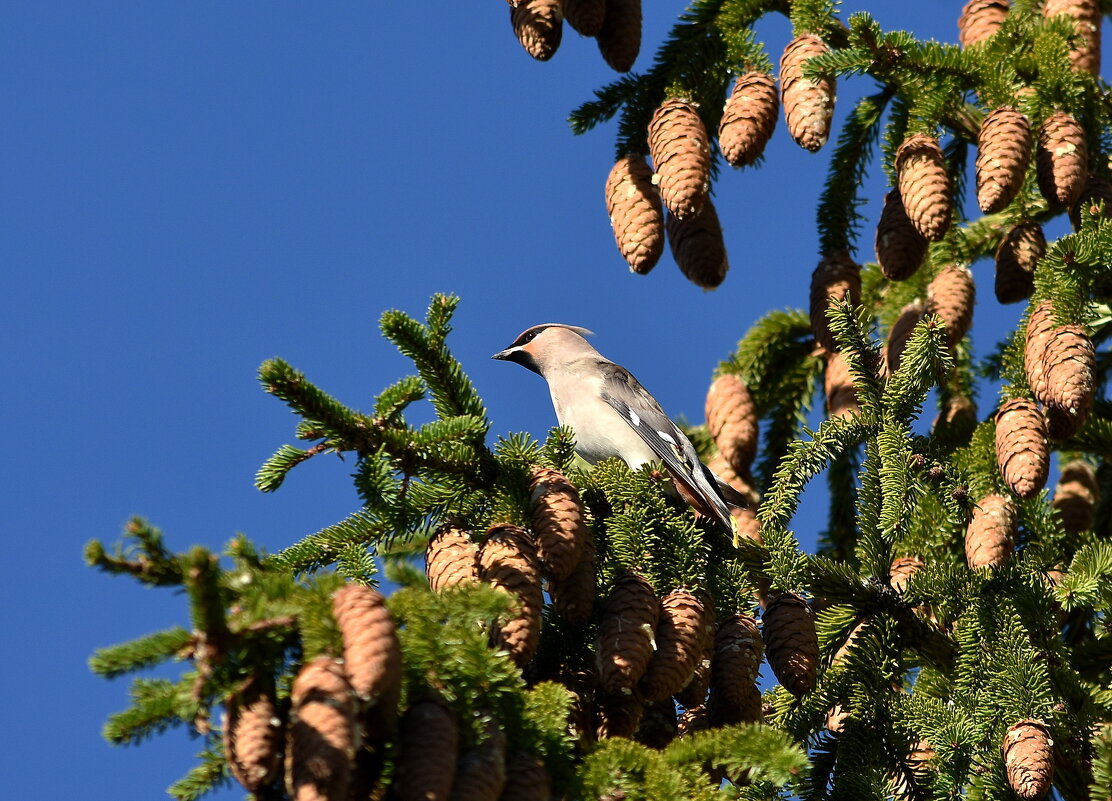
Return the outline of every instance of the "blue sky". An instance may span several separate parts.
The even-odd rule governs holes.
[[[117,2],[105,4],[43,1],[10,5],[0,37],[1,140],[0,252],[6,309],[0,320],[9,457],[2,462],[8,578],[0,586],[7,657],[0,670],[9,692],[6,754],[11,798],[154,799],[188,767],[200,744],[179,731],[134,749],[111,749],[98,735],[105,716],[125,706],[126,679],[108,683],[89,674],[84,662],[93,649],[187,620],[184,598],[95,573],[81,564],[81,546],[92,537],[113,541],[130,514],[142,514],[161,527],[176,551],[197,543],[218,549],[238,530],[274,551],[349,514],[357,505],[346,464],[328,456],[297,469],[278,493],[264,496],[251,483],[260,462],[291,437],[295,418],[257,386],[255,370],[263,359],[280,354],[341,400],[359,407],[411,367],[376,332],[379,313],[395,306],[419,315],[436,290],[462,295],[453,346],[488,404],[495,432],[545,432],[554,421],[547,394],[537,376],[488,358],[528,325],[555,320],[591,327],[600,351],[630,368],[673,415],[699,420],[711,372],[754,320],[772,308],[803,307],[818,248],[812,215],[830,153],[809,154],[793,144],[779,123],[762,170],[725,171],[715,197],[730,251],[731,272],[721,290],[706,294],[684,280],[667,255],[647,279],[629,274],[614,247],[601,192],[613,155],[613,126],[575,138],[564,123],[568,112],[613,77],[592,43],[568,31],[553,62],[536,64],[517,45],[502,2],[467,3]],[[960,2],[870,3],[881,24],[953,42]],[[982,298],[974,331],[998,337],[1022,312],[992,301],[990,262],[974,265]],[[647,3],[642,70],[683,3]],[[821,527],[822,488],[810,494],[796,525],[805,542]],[[757,29],[776,61],[791,29],[778,15]],[[873,83],[861,79],[841,84],[835,136],[842,116]],[[869,183],[873,220],[884,190],[878,167]],[[872,259],[870,230],[858,257]]]

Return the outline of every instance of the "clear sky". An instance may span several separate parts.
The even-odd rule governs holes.
[[[259,2],[41,1],[8,5],[0,35],[0,175],[0,278],[6,303],[0,321],[9,457],[1,462],[7,576],[1,584],[7,798],[154,799],[189,767],[201,744],[180,730],[133,749],[110,749],[98,734],[105,716],[126,706],[127,680],[103,681],[84,664],[92,649],[187,621],[185,598],[91,571],[81,563],[82,544],[94,537],[114,541],[129,515],[142,514],[162,528],[175,551],[197,543],[218,549],[239,530],[273,551],[346,516],[358,506],[347,464],[326,456],[297,469],[278,493],[264,496],[251,485],[258,464],[292,436],[295,417],[258,387],[254,371],[263,359],[280,354],[345,403],[367,408],[376,392],[412,369],[377,333],[378,315],[393,306],[419,315],[434,291],[462,295],[451,343],[485,399],[497,434],[523,430],[542,436],[555,419],[539,378],[488,357],[530,324],[557,320],[593,328],[600,351],[631,369],[673,415],[699,421],[711,372],[755,319],[772,308],[805,307],[809,277],[818,257],[813,213],[830,155],[800,150],[779,123],[762,170],[725,171],[715,197],[730,251],[731,273],[720,290],[706,294],[684,280],[667,255],[647,279],[629,274],[614,247],[601,192],[613,158],[614,126],[575,138],[564,123],[569,111],[614,77],[592,42],[569,31],[553,62],[532,62],[512,34],[505,3]],[[960,0],[870,3],[882,25],[954,42]],[[989,261],[974,266],[981,296],[974,332],[983,351],[1023,310],[994,304]],[[645,40],[636,69],[644,69],[683,3],[646,2]],[[810,544],[824,519],[821,481],[796,520],[800,538]],[[776,62],[791,33],[786,19],[774,15],[757,29]],[[873,82],[861,79],[840,84],[835,137],[842,117]],[[884,190],[878,167],[869,183],[873,220]],[[870,229],[857,256],[873,259]]]

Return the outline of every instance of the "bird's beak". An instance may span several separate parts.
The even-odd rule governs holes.
[[[492,355],[491,359],[502,360],[509,360],[512,354],[513,348],[507,348]]]

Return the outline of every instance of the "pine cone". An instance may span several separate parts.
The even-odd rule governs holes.
[[[464,752],[459,758],[450,798],[454,801],[498,801],[503,791],[506,778],[506,757],[507,745],[505,735],[495,722],[491,721],[485,727],[486,740]]]
[[[908,218],[917,231],[928,241],[940,241],[950,226],[952,214],[952,183],[946,167],[945,158],[936,138],[917,133],[905,140],[896,151],[895,164],[900,195]]]
[[[579,559],[569,576],[563,581],[550,578],[548,588],[555,609],[564,620],[573,625],[584,625],[590,617],[596,596],[596,550],[592,530],[588,527],[584,531],[584,538]]]
[[[350,684],[357,697],[367,704],[382,704],[396,709],[400,693],[401,673],[401,654],[393,620],[385,606],[385,598],[372,588],[356,584],[348,584],[335,592],[333,599],[333,614],[343,637],[344,647],[344,669]]]
[[[1011,500],[1001,495],[991,494],[980,500],[974,509],[972,518],[967,528],[965,540],[965,549],[968,566],[973,569],[989,566],[999,566],[1009,559],[1012,553],[1016,527],[1016,510]]]
[[[1070,206],[1080,195],[1088,178],[1087,149],[1084,131],[1075,118],[1060,110],[1044,121],[1039,131],[1036,161],[1036,172],[1040,191],[1052,209]]]
[[[1035,398],[1044,403],[1048,397],[1047,378],[1046,371],[1047,365],[1045,356],[1047,344],[1054,335],[1055,325],[1053,305],[1049,299],[1041,303],[1030,313],[1027,324],[1024,355],[1025,369],[1028,384]]]
[[[509,652],[520,668],[529,662],[539,643],[543,598],[539,563],[534,544],[525,531],[509,524],[499,524],[489,528],[479,555],[480,575],[483,581],[515,598],[517,602],[516,615],[502,624],[500,628],[492,633],[492,640],[496,646]]]
[[[1030,124],[1026,116],[1008,105],[994,110],[986,117],[978,133],[978,154],[976,160],[976,180],[978,204],[981,210],[986,213],[1000,212],[1011,203],[1021,189],[1032,146]]]
[[[562,37],[562,15],[560,7],[560,0],[520,0],[510,11],[512,25],[521,45],[534,59],[545,61],[550,60],[559,47]]]
[[[944,402],[938,416],[932,424],[932,434],[948,444],[967,444],[977,425],[977,413],[976,408],[972,400],[963,396],[952,396]]]
[[[779,107],[779,103],[774,76],[761,72],[749,72],[736,79],[730,96],[725,105],[718,132],[720,148],[726,161],[734,167],[750,166],[760,157],[773,132]]]
[[[677,736],[684,737],[697,732],[706,730],[710,728],[709,719],[706,707],[702,706],[698,706],[687,709],[679,715]]]
[[[828,416],[833,417],[842,416],[856,412],[858,407],[853,379],[848,362],[841,353],[832,353],[827,356],[824,378],[824,384]]]
[[[717,626],[714,607],[709,598],[703,598],[703,611],[698,646],[699,650],[692,677],[682,689],[674,694],[675,700],[682,706],[689,709],[702,706],[706,701],[710,683],[712,658],[714,649],[714,643]]]
[[[271,695],[248,688],[246,692],[229,698],[226,705],[226,718],[223,729],[224,749],[229,771],[234,778],[249,792],[256,793],[275,778],[279,767],[282,733],[282,723]]]
[[[1094,524],[1096,506],[1099,498],[1099,487],[1094,469],[1087,463],[1076,459],[1062,466],[1060,478],[1055,490],[1052,506],[1057,512],[1067,532],[1076,534],[1091,530]]]
[[[712,384],[706,398],[705,411],[708,431],[722,455],[737,474],[747,474],[756,453],[758,442],[758,421],[756,409],[748,389],[738,376],[731,374],[721,374]]]
[[[994,35],[1007,16],[1010,4],[1008,0],[970,0],[963,8],[958,22],[959,32],[959,41],[962,47],[968,48],[980,43]]]
[[[895,558],[890,567],[889,582],[893,589],[902,594],[906,592],[909,581],[912,575],[925,567],[924,561],[919,556],[911,555]]]
[[[1018,224],[1009,231],[1001,242],[995,254],[995,293],[999,303],[1006,304],[1019,302],[1031,296],[1034,288],[1034,272],[1038,262],[1046,252],[1047,244],[1041,228],[1036,222]]]
[[[678,734],[678,723],[675,703],[671,698],[667,698],[662,701],[645,706],[638,729],[635,735],[636,740],[646,746],[658,750],[663,750]]]
[[[829,136],[835,101],[836,87],[834,78],[814,80],[803,77],[803,66],[810,59],[829,52],[825,43],[817,36],[807,34],[796,38],[787,45],[780,61],[781,100],[789,133],[797,144],[814,153],[825,144]]]
[[[1042,415],[1033,401],[1025,398],[1016,398],[1002,405],[996,415],[996,451],[998,464],[1005,481],[1016,495],[1022,498],[1033,498],[1045,484],[1048,472],[1048,453],[1046,425]]]
[[[606,0],[603,25],[596,35],[596,39],[599,50],[607,64],[617,72],[629,72],[636,60],[640,50],[642,31],[642,7],[641,0]]]
[[[1092,341],[1078,325],[1066,325],[1055,328],[1046,341],[1043,357],[1046,392],[1045,403],[1073,419],[1076,423],[1069,427],[1074,434],[1085,421],[1091,409],[1095,387],[1096,359]]]
[[[616,737],[633,738],[638,730],[644,709],[643,699],[635,687],[631,693],[613,693],[602,691],[597,692],[595,696],[596,708],[596,736],[598,740]]]
[[[320,656],[302,667],[292,686],[291,695],[293,719],[287,735],[285,787],[292,801],[342,801],[346,798],[350,780],[351,762],[355,748],[355,712],[354,697],[340,664],[328,656]]]
[[[451,522],[442,525],[428,543],[425,557],[426,571],[432,590],[438,592],[446,588],[462,584],[477,584],[479,580],[478,575],[478,549],[471,539],[467,531]]]
[[[629,155],[617,161],[607,179],[605,192],[608,214],[619,251],[634,273],[646,274],[655,266],[664,249],[664,218],[659,194],[652,182],[652,172],[641,155]]]
[[[898,370],[904,353],[916,326],[924,317],[926,310],[924,305],[921,301],[917,300],[903,307],[899,316],[893,324],[889,332],[885,353],[887,369],[889,374],[893,374]]]
[[[543,761],[531,754],[519,751],[513,754],[507,762],[505,786],[500,801],[549,801],[552,796],[551,779],[549,772]]]
[[[763,643],[755,620],[750,616],[738,613],[723,621],[716,633],[711,668],[710,694],[707,708],[710,725],[715,727],[740,723],[760,721],[762,716],[761,694],[756,684],[763,655]]]
[[[395,779],[393,786],[399,801],[446,801],[450,797],[457,768],[459,733],[454,716],[443,700],[435,695],[414,702],[401,718]]]
[[[710,155],[709,138],[702,120],[693,104],[681,98],[672,97],[665,100],[655,111],[648,125],[648,145],[656,174],[655,179],[664,205],[672,215],[682,220],[692,219],[698,216],[704,204],[709,186]]]
[[[844,300],[855,308],[861,304],[861,269],[845,250],[824,257],[813,272],[810,289],[810,312],[811,328],[819,345],[829,352],[834,352],[838,350],[827,316],[827,311],[831,302]]]
[[[557,471],[541,467],[535,467],[532,472],[530,491],[532,510],[532,530],[536,539],[538,555],[547,575],[558,580],[566,580],[580,559],[584,541],[588,538],[587,526],[578,491],[570,481]]]
[[[802,696],[813,687],[818,661],[818,642],[813,613],[805,601],[794,593],[784,593],[775,599],[766,609],[763,615],[763,635],[769,664],[780,683],[793,695]]]
[[[704,201],[701,213],[696,218],[682,220],[670,214],[666,215],[666,231],[671,253],[674,260],[688,280],[704,289],[714,289],[722,283],[729,269],[728,260],[719,219],[715,207],[708,197]]]
[[[947,339],[952,350],[967,334],[972,324],[973,309],[975,304],[975,288],[972,274],[968,267],[961,265],[949,265],[939,272],[927,287],[927,312],[938,316],[945,323]]]
[[[1099,0],[1046,0],[1042,13],[1047,19],[1063,14],[1076,19],[1076,29],[1080,42],[1069,50],[1069,57],[1074,70],[1100,76],[1100,51],[1102,14]]]
[[[659,615],[659,605],[652,587],[643,577],[632,573],[626,573],[618,578],[606,602],[600,622],[596,652],[601,686],[608,692],[616,694],[629,694],[644,674],[653,652],[653,638]]]
[[[884,276],[890,280],[901,281],[910,277],[919,269],[927,252],[928,242],[919,232],[908,217],[898,189],[892,189],[886,194],[878,225],[875,242],[877,260]]]
[[[566,21],[576,32],[584,36],[593,37],[599,34],[605,18],[606,0],[560,0],[563,14]]]
[[[659,620],[656,627],[655,640],[656,647],[650,659],[641,682],[641,688],[646,701],[653,703],[667,699],[675,693],[681,691],[692,677],[696,663],[701,656],[700,641],[704,607],[695,595],[685,589],[676,589],[665,595],[660,602]]]
[[[1023,801],[1035,801],[1045,796],[1050,788],[1053,776],[1052,738],[1049,730],[1042,722],[1029,719],[1012,725],[1005,734],[1002,746],[1004,762],[1010,787]]]
[[[1101,216],[1105,219],[1112,219],[1112,184],[1098,176],[1090,175],[1078,199],[1070,209],[1070,219],[1075,231],[1080,230],[1083,220],[1083,211],[1095,214],[1101,213],[1100,203],[1105,204]]]

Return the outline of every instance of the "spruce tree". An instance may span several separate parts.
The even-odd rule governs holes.
[[[703,287],[726,281],[726,245],[710,197],[727,164],[758,167],[780,105],[789,133],[803,148],[832,151],[816,217],[821,246],[804,310],[773,311],[756,322],[709,380],[706,424],[687,428],[705,461],[753,502],[736,513],[734,536],[677,501],[660,470],[608,460],[590,469],[575,457],[572,431],[554,428],[542,443],[524,434],[493,436],[484,404],[449,347],[455,296],[434,295],[424,320],[387,310],[380,328],[416,370],[385,388],[368,412],[348,407],[280,358],[259,367],[260,384],[299,416],[294,437],[259,468],[257,488],[275,492],[292,468],[326,451],[351,455],[360,509],[272,555],[239,536],[219,556],[202,547],[174,554],[149,522],[132,519],[119,546],[88,545],[89,564],[155,586],[185,589],[190,623],[97,651],[91,667],[110,678],[178,657],[186,663],[179,680],[135,678],[129,707],[107,721],[105,738],[120,745],[186,726],[203,736],[206,750],[169,792],[183,800],[235,781],[259,799],[443,799],[950,798],[1112,798],[1112,408],[1106,396],[1112,316],[1112,107],[1099,73],[1100,4],[1093,0],[971,0],[961,12],[958,46],[885,30],[864,12],[842,20],[829,0],[695,0],[642,73],[625,74],[571,114],[576,133],[618,117],[616,162],[606,193],[619,251],[637,273],[653,269],[665,235],[684,274]],[[593,37],[610,66],[627,71],[640,45],[640,4],[634,0],[523,0],[509,12],[519,40],[536,59],[555,55],[563,20]],[[976,331],[999,346],[982,362],[972,358],[973,261],[994,258],[998,302],[1028,304],[1015,331]],[[826,473],[830,515],[816,553],[803,552],[791,525],[805,484]],[[876,227],[875,262],[865,262],[862,178],[875,158],[891,186]],[[789,13],[794,37],[778,60],[752,32],[768,13]],[[835,114],[836,80],[867,73],[877,91]],[[1041,226],[1065,214],[1073,232],[1047,244]],[[406,418],[411,406],[429,403],[436,417],[419,427]],[[820,425],[806,426],[815,389],[827,400]],[[929,434],[913,433],[928,401],[938,406]],[[763,662],[776,683],[761,694],[756,681]],[[396,590],[382,597],[380,569]]]

